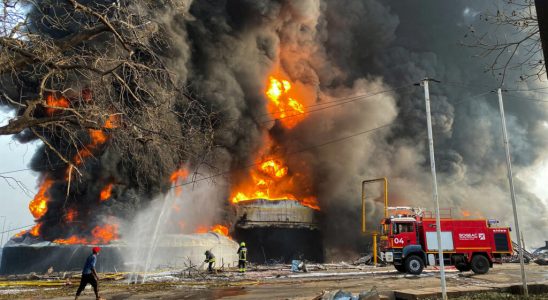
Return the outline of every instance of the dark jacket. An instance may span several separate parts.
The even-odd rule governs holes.
[[[240,246],[237,252],[239,256],[239,260],[245,260],[243,261],[247,260],[247,248],[244,246]]]

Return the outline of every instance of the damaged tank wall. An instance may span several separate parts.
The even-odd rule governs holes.
[[[318,229],[318,212],[308,207],[301,205],[299,202],[291,200],[272,200],[256,199],[258,200],[247,201],[236,204],[237,219],[236,226],[240,228],[272,227],[295,228],[299,228]]]
[[[86,258],[91,254],[91,245],[61,245],[49,242],[45,242],[30,244],[18,243],[11,241],[3,248],[0,269],[0,275],[19,274],[34,272],[39,274],[44,273],[51,267],[56,271],[81,271]],[[149,270],[167,266],[178,268],[183,267],[191,263],[199,266],[204,259],[204,251],[211,250],[217,258],[217,266],[233,267],[237,262],[237,252],[238,244],[226,237],[210,232],[211,233],[186,235],[176,234],[162,236],[151,256],[152,258]],[[100,272],[113,272],[143,270],[149,248],[138,245],[119,244],[99,245],[102,249],[98,257],[96,269]]]
[[[239,203],[236,207],[237,219],[234,234],[235,239],[246,242],[248,250],[248,260],[257,263],[267,263],[275,261],[289,262],[294,259],[302,259],[310,261],[320,262],[324,260],[323,240],[319,225],[320,212],[290,200],[270,200],[258,199]]]

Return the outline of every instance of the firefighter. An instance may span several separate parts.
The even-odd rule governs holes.
[[[208,250],[204,253],[206,257],[206,258],[204,262],[207,263],[208,263],[208,271],[211,273],[215,272],[214,271],[213,266],[216,260],[214,254],[209,250]]]
[[[239,257],[238,267],[240,273],[244,273],[246,272],[247,254],[247,250],[245,242],[241,242],[238,250],[237,253]]]

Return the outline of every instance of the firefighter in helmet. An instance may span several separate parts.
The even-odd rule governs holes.
[[[239,257],[238,268],[239,268],[239,272],[242,273],[246,272],[247,254],[247,250],[245,242],[241,242],[238,250],[237,253]]]
[[[207,263],[208,263],[208,271],[211,273],[215,272],[214,271],[213,266],[216,260],[214,254],[209,250],[208,250],[204,253],[206,257],[206,258],[204,262]]]

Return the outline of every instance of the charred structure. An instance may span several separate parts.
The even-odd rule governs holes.
[[[297,201],[288,199],[270,200],[256,199],[251,201],[247,201],[236,206],[237,221],[235,223],[234,237],[239,240],[245,241],[249,250],[249,260],[258,263],[266,263],[274,261],[282,261],[287,263],[294,259],[299,259],[318,262],[324,262],[323,241],[319,225],[319,211],[304,206]]]

